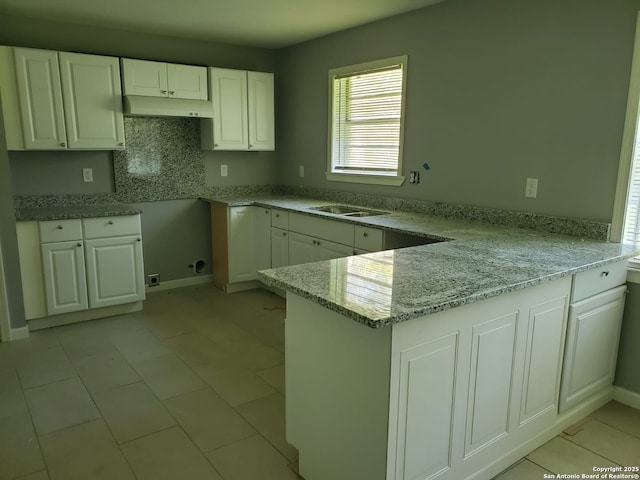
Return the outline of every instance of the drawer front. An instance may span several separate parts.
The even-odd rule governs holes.
[[[353,246],[354,238],[354,225],[342,222],[317,218],[307,215],[293,213],[289,213],[289,230],[314,237],[323,239],[346,245]]]
[[[597,294],[626,283],[628,260],[623,260],[618,262],[609,264],[573,275],[574,277],[572,291],[572,304],[590,296]]]
[[[72,219],[70,220],[63,220],[43,221],[39,222],[40,236],[41,243],[61,242],[66,241],[79,240],[83,239],[81,219]]]
[[[355,226],[355,234],[354,245],[356,249],[366,250],[373,252],[382,250],[383,246],[383,231],[379,229],[361,226]]]
[[[273,209],[271,211],[271,223],[272,227],[281,228],[279,229],[288,230],[289,228],[289,212],[281,210]]]
[[[129,216],[115,216],[107,217],[87,218],[83,219],[84,235],[85,239],[100,238],[127,235],[137,235],[141,234],[140,215],[131,215]]]

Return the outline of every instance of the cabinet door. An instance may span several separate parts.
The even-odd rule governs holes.
[[[565,410],[612,384],[614,378],[620,330],[624,306],[626,286],[621,286],[571,305],[570,308],[560,396],[560,412]]]
[[[81,241],[71,241],[69,242],[62,242],[42,244],[42,253],[45,289],[47,304],[47,315],[54,315],[88,309],[83,245]]]
[[[125,95],[135,95],[159,97],[168,97],[167,70],[167,64],[163,62],[156,62],[123,58],[122,61]]]
[[[124,149],[124,128],[119,64],[117,58],[64,52],[59,52],[60,70],[64,100],[64,107],[69,148],[82,149]]]
[[[256,72],[248,72],[248,109],[249,149],[254,150],[266,150],[270,151],[275,150],[275,126],[274,107],[274,76],[272,73]]]
[[[49,150],[66,149],[67,142],[64,117],[62,94],[57,52],[53,51],[21,48],[14,49],[17,82],[21,113],[24,139],[26,149],[34,149]]]
[[[24,143],[20,111],[18,89],[16,79],[16,72],[14,54],[14,48],[6,46],[0,46],[0,95],[2,99],[2,111],[4,122],[5,133],[7,150],[24,150]]]
[[[229,217],[228,222],[228,263],[229,275],[228,282],[231,283],[253,280],[257,279],[257,263],[256,259],[254,218],[257,207],[247,206],[241,207],[230,207],[228,213]]]
[[[208,100],[207,75],[207,71],[206,67],[175,64],[167,64],[167,75],[168,93],[170,98]]]
[[[263,208],[255,207],[255,219],[254,246],[256,253],[256,270],[262,270],[271,268],[271,210],[268,208]]]
[[[211,95],[214,111],[213,121],[203,121],[203,128],[213,128],[213,135],[211,149],[218,150],[247,150],[249,145],[248,134],[247,89],[247,75],[246,71],[226,69],[210,68]]]
[[[354,255],[354,247],[324,240],[315,239],[316,245],[315,243],[316,248],[314,254],[314,261],[328,260]]]
[[[85,241],[88,291],[90,308],[99,308],[144,300],[145,296],[142,245],[140,235],[90,240]]]
[[[294,265],[312,262],[315,261],[315,239],[311,237],[293,232],[289,232],[288,239],[289,237],[289,265]]]
[[[288,232],[285,230],[277,228],[271,228],[271,256],[272,268],[277,268],[284,267],[289,265],[289,247]]]

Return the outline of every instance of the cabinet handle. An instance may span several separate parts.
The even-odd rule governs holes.
[[[165,94],[167,93],[167,90],[160,90],[160,93]]]
[[[61,142],[60,145],[60,146],[65,147],[66,147],[66,143],[65,142]]]
[[[610,272],[608,271],[603,271],[602,273],[601,271],[601,275],[602,277],[606,277],[608,276]]]
[[[113,225],[115,223],[111,220],[109,220],[108,223],[109,225]]]
[[[77,244],[78,247],[81,247],[82,245],[81,241],[80,243],[79,241]]]
[[[366,237],[364,238],[368,237],[368,233],[366,232],[364,232],[363,235],[363,237]]]
[[[63,228],[63,226],[62,225],[58,225],[57,228],[57,229],[62,230]]]

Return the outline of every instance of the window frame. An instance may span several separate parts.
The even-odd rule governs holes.
[[[326,177],[328,181],[333,181],[379,185],[401,186],[406,178],[402,175],[404,134],[404,128],[406,109],[407,77],[408,55],[402,55],[330,69],[328,73],[328,101],[327,168]],[[401,63],[403,72],[402,77],[402,90],[397,171],[396,175],[388,175],[371,173],[341,172],[334,171],[333,158],[333,146],[334,140],[333,135],[334,121],[333,109],[334,81],[335,75],[356,74],[362,72],[381,69]]]
[[[640,60],[638,56],[640,52],[640,11],[636,21],[636,32],[633,53],[629,89],[619,164],[614,203],[610,240],[614,242],[623,242],[627,202],[627,198],[629,194],[634,157],[639,155],[635,150],[636,137],[640,132],[640,119],[638,118],[640,97]],[[629,260],[629,268],[640,269],[640,256]]]

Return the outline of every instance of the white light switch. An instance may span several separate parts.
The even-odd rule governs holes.
[[[224,177],[228,176],[228,166],[226,165],[221,165],[221,176]]]
[[[299,177],[302,178],[305,176],[304,171],[304,165],[300,165],[299,168]]]
[[[527,178],[527,180],[525,192],[525,197],[530,198],[537,198],[538,179],[532,178]]]
[[[93,173],[92,168],[83,168],[83,181],[86,182],[93,182]]]

